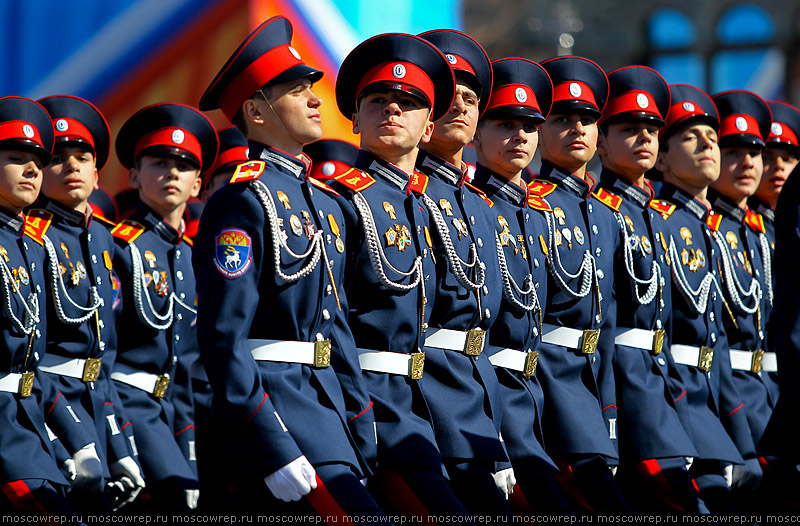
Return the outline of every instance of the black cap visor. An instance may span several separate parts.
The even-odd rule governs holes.
[[[46,150],[35,142],[23,139],[8,139],[6,140],[0,141],[0,149],[5,150],[9,150],[24,151],[32,153],[38,157],[43,166],[49,165],[51,160],[51,154]]]
[[[486,111],[482,117],[482,119],[527,119],[538,125],[545,121],[544,117],[532,107],[524,106],[516,106],[510,105],[508,106],[500,106],[492,108]]]
[[[144,156],[148,156],[162,158],[175,158],[180,159],[189,163],[196,169],[200,169],[200,162],[195,155],[185,150],[178,148],[159,145],[155,145],[143,149],[137,156],[137,160],[142,158]]]

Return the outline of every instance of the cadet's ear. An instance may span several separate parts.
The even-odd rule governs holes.
[[[352,129],[353,133],[357,135],[360,134],[359,124],[358,113],[353,113],[352,118],[351,116],[352,125]]]
[[[97,169],[95,165],[94,172],[94,177],[93,190],[98,190],[99,188],[99,175]]]
[[[130,186],[134,189],[138,189],[139,188],[138,171],[136,168],[131,168],[128,175],[129,177],[129,182]]]
[[[195,178],[192,184],[190,196],[192,197],[196,197],[199,195],[202,185],[202,179],[198,170],[198,174]]]
[[[598,155],[603,156],[607,156],[606,138],[604,133],[598,133],[597,147],[597,151]]]
[[[428,143],[432,136],[435,125],[433,121],[430,120],[430,113],[424,128],[423,133],[420,139],[420,143]]]
[[[669,168],[668,164],[662,151],[659,151],[657,157],[656,163],[654,168],[662,173],[662,174],[667,172]]]
[[[261,110],[260,104],[256,100],[252,99],[248,99],[243,103],[242,110],[243,115],[246,121],[252,122],[256,124],[264,124],[264,117]]]

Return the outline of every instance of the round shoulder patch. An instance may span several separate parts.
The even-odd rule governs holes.
[[[214,262],[215,266],[220,273],[231,279],[237,278],[245,274],[251,266],[252,262],[251,248],[252,244],[251,238],[244,231],[236,229],[228,229],[221,232],[215,239],[215,258]]]

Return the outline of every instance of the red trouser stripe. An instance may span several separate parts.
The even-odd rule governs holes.
[[[314,509],[320,517],[323,517],[327,524],[346,524],[350,522],[349,517],[330,493],[318,475],[315,475],[317,484],[316,488],[311,490],[305,497],[307,501]]]
[[[639,469],[647,483],[652,486],[656,495],[659,495],[663,502],[672,508],[683,512],[687,511],[676,499],[671,485],[663,473],[663,471],[657,459],[649,459],[639,462]]]
[[[400,474],[395,471],[382,470],[379,475],[378,478],[382,494],[386,496],[391,502],[394,507],[401,512],[411,516],[422,517],[422,523],[434,526],[438,524],[433,518],[425,506],[419,499]]]
[[[567,498],[573,501],[579,506],[589,511],[594,511],[585,498],[573,475],[571,466],[567,463],[557,462],[557,465],[560,471],[553,474],[555,480]]]
[[[28,514],[37,515],[46,521],[42,524],[57,524],[50,513],[39,501],[27,485],[23,480],[19,480],[1,484],[2,491],[15,508]]]

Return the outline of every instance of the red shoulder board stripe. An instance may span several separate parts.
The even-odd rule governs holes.
[[[592,194],[599,201],[615,211],[620,212],[620,206],[623,200],[620,196],[614,194],[600,187],[596,192]]]
[[[722,216],[712,211],[708,216],[706,221],[708,226],[714,231],[718,231],[722,218]]]
[[[665,220],[669,218],[671,214],[675,211],[676,205],[664,200],[652,200],[650,203],[650,207],[659,213]]]
[[[536,210],[548,212],[552,211],[552,210],[548,203],[543,198],[530,194],[528,196],[528,206]]]
[[[114,237],[124,240],[128,243],[132,243],[137,238],[145,231],[145,227],[142,225],[133,221],[125,219],[113,228],[111,232]]]
[[[230,183],[234,183],[248,181],[256,179],[262,174],[265,168],[265,161],[255,160],[237,165],[236,169],[230,180]]]
[[[185,235],[182,236],[182,241],[186,243],[191,247],[193,247],[193,240]]]
[[[308,180],[312,185],[321,189],[328,192],[338,196],[339,194],[333,189],[323,182],[313,178],[309,178]]]
[[[745,217],[745,223],[749,226],[754,230],[761,233],[766,233],[766,230],[764,224],[763,216],[755,212],[748,210]]]
[[[468,182],[464,182],[464,186],[466,186],[476,193],[487,203],[490,208],[493,207],[493,201],[486,195],[484,191]]]
[[[415,170],[411,176],[410,181],[408,187],[409,192],[414,192],[421,195],[424,194],[427,187],[428,181],[428,177],[424,174],[420,172]]]
[[[537,179],[528,184],[529,195],[530,193],[539,197],[545,197],[554,191],[557,187],[556,185],[546,181]]]
[[[349,189],[357,193],[362,191],[375,183],[375,179],[363,172],[351,168],[350,170],[334,178],[335,180]]]
[[[112,228],[116,226],[118,224],[113,221],[109,219],[104,216],[97,214],[93,214],[92,216],[92,220],[95,221],[95,220],[100,222]]]
[[[24,229],[24,233],[41,245],[43,245],[43,237],[48,229],[52,221],[53,214],[43,209],[31,209],[26,215]]]

